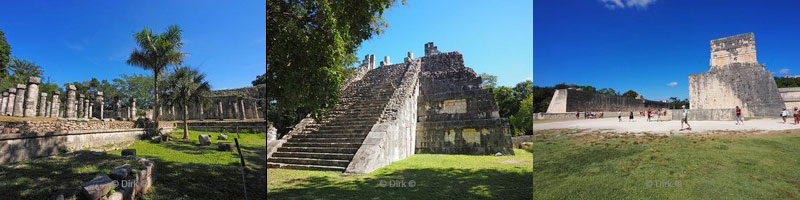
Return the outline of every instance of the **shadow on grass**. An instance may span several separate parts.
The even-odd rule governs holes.
[[[608,160],[612,160],[633,155],[643,151],[645,148],[629,148],[621,149],[610,147],[589,147],[580,149],[576,152],[570,152],[562,158],[555,159],[550,162],[534,162],[533,170],[539,173],[553,174],[559,176],[568,176],[580,172],[585,168],[594,163],[600,163]]]
[[[67,198],[77,193],[80,185],[84,182],[91,180],[98,172],[104,172],[106,173],[112,169],[132,160],[123,159],[121,156],[108,154],[97,156],[86,153],[73,157],[55,157],[45,158],[22,162],[16,164],[0,166],[0,199],[54,199],[59,194],[64,194]]]
[[[422,169],[406,169],[384,174],[378,174],[373,177],[368,178],[351,180],[341,179],[337,177],[324,177],[319,176],[292,180],[288,181],[287,185],[292,185],[292,188],[275,190],[269,193],[269,199],[531,199],[533,191],[532,185],[533,173],[520,171],[506,171],[494,169],[446,169],[424,168]]]
[[[232,163],[225,165],[172,162],[157,158],[152,159],[156,164],[156,180],[154,184],[154,190],[145,197],[156,199],[244,199],[244,194],[241,170],[239,162]],[[247,189],[249,199],[266,199],[266,147],[262,148],[258,146],[252,147],[244,145],[242,150],[248,167],[245,169]]]
[[[12,165],[0,165],[0,199],[54,199],[59,194],[63,194],[68,198],[79,192],[79,187],[82,183],[90,180],[99,172],[108,173],[111,169],[123,165],[127,160],[118,155],[108,154],[97,156],[89,154],[82,154],[75,157],[53,157],[35,160]],[[151,191],[145,196],[150,199],[244,199],[242,176],[238,162],[225,165],[213,164],[170,162],[159,158],[147,157],[156,163],[155,170],[155,182]],[[266,199],[266,148],[262,146],[244,146],[243,151],[247,163],[246,176],[247,189],[249,199]]]

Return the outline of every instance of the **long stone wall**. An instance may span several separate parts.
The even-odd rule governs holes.
[[[464,66],[463,57],[459,52],[439,53],[437,47],[430,43],[426,45],[426,56],[422,58],[422,70],[420,74],[420,98],[418,102],[416,148],[417,153],[475,154],[482,155],[500,153],[508,155],[513,154],[509,124],[507,119],[500,117],[493,93],[491,89],[482,89],[482,81],[472,69]]]
[[[87,130],[58,131],[45,133],[26,133],[0,134],[0,161],[0,165],[26,160],[39,157],[45,157],[63,152],[86,149],[98,149],[103,151],[123,148],[147,133],[147,129],[137,128],[129,128],[127,129]]]
[[[765,70],[763,65],[758,64],[755,53],[755,42],[753,33],[749,33],[711,41],[711,67],[708,73],[689,75],[689,85],[690,105],[692,109],[729,109],[738,106],[742,109],[744,117],[775,117],[785,106],[771,72]]]
[[[788,88],[778,88],[779,91],[781,96],[784,103],[784,108],[791,110],[795,108],[800,108],[800,87],[792,87]]]
[[[720,109],[688,109],[688,121],[708,121],[729,120],[735,120],[735,109],[731,108],[724,108]],[[671,120],[681,120],[681,109],[670,109],[669,111],[671,116]]]
[[[628,112],[633,111],[635,112],[650,109],[660,109],[669,107],[667,103],[634,98],[630,97],[612,96],[602,94],[571,89],[558,89],[555,92],[547,112],[552,113],[583,112],[587,111],[596,112],[619,112],[617,111]]]

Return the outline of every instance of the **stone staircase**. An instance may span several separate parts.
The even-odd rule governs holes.
[[[363,79],[345,90],[337,106],[327,119],[307,125],[303,132],[291,136],[267,161],[267,167],[274,168],[305,169],[345,171],[364,140],[374,124],[378,122],[386,105],[390,100],[401,79],[402,65],[390,65],[369,71]]]

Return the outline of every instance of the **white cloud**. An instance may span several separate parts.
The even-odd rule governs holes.
[[[600,2],[604,4],[605,7],[609,9],[626,8],[634,8],[643,9],[647,8],[650,4],[652,4],[656,2],[656,0],[599,0]]]
[[[666,85],[672,87],[672,86],[676,86],[679,84],[676,82],[670,82]]]
[[[791,70],[787,68],[783,68],[778,72],[781,74],[786,74]]]

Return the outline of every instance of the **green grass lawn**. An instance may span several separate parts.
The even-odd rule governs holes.
[[[461,155],[417,154],[403,160],[391,164],[365,175],[350,175],[339,172],[278,169],[268,169],[267,188],[269,199],[530,199],[532,192],[532,183],[533,175],[531,163],[533,158],[532,153],[528,150],[515,149],[516,156],[477,156]],[[393,186],[392,182],[401,183]]]
[[[145,140],[136,141],[128,148],[137,149],[137,155],[156,162],[155,171],[155,182],[150,192],[142,199],[243,199],[243,187],[239,164],[239,158],[236,153],[217,151],[217,133],[190,131],[190,141],[176,141],[156,143]],[[44,159],[38,159],[0,167],[0,199],[54,199],[57,194],[64,194],[68,197],[73,195],[81,183],[90,180],[99,172],[106,173],[125,162],[117,150],[102,156],[86,154],[75,157],[56,156]],[[240,134],[240,142],[247,165],[247,191],[250,199],[266,199],[266,172],[266,133],[259,134]],[[212,146],[196,146],[199,133],[212,135]],[[178,131],[172,136],[182,138],[182,132]],[[233,142],[234,134],[229,134],[228,141]]]
[[[663,137],[657,136],[627,137],[614,137],[596,135],[572,136],[562,134],[573,130],[535,131],[534,152],[534,199],[796,199],[800,198],[800,135],[800,131],[785,131],[756,134],[740,132],[728,132],[709,135],[696,135]]]

